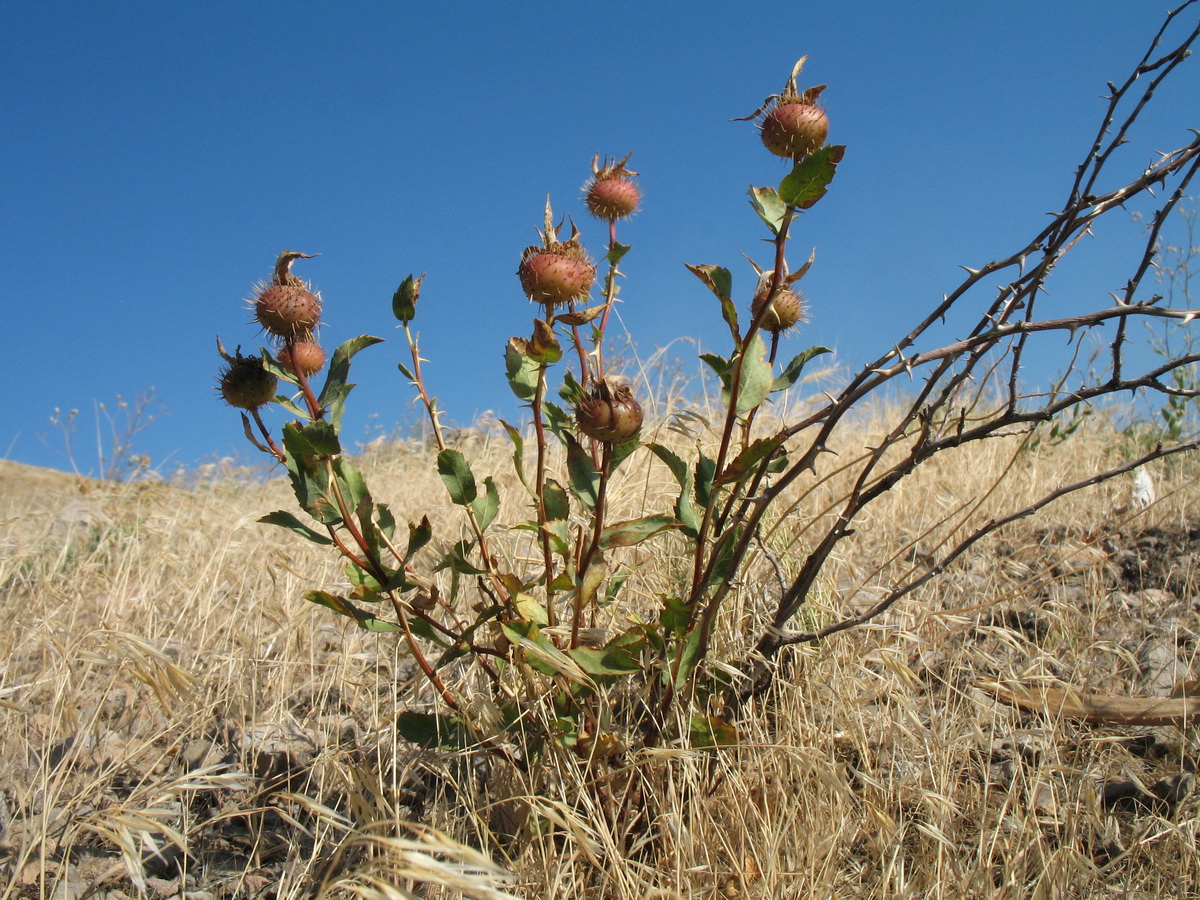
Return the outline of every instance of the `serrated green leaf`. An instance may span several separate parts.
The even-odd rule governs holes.
[[[610,446],[610,473],[615,473],[622,463],[644,444],[635,437]]]
[[[766,357],[767,351],[760,333],[756,332],[750,344],[746,347],[741,364],[741,373],[738,394],[736,401],[736,413],[742,415],[759,406],[770,393],[774,380],[771,364]],[[722,401],[728,406],[730,402],[730,394],[732,378],[732,365],[723,380]]]
[[[722,383],[725,383],[727,375],[730,365],[730,361],[716,354],[710,353],[703,353],[698,357],[704,362],[722,379]]]
[[[548,521],[565,520],[569,518],[570,510],[568,494],[559,482],[551,478],[546,481],[543,489],[545,516]]]
[[[329,538],[317,532],[300,521],[294,514],[284,511],[276,511],[258,518],[259,523],[271,524],[294,531],[313,543],[326,545],[334,543]]]
[[[323,591],[313,591],[305,594],[304,599],[319,605],[324,606],[338,613],[354,620],[359,627],[372,632],[393,632],[403,630],[401,626],[375,617],[359,609],[344,598],[333,595]]]
[[[774,188],[768,187],[758,188],[751,186],[749,190],[750,202],[755,211],[774,234],[778,235],[781,227],[786,210],[786,205]]]
[[[625,254],[631,249],[631,245],[623,245],[618,242],[614,242],[605,257],[606,261],[614,265],[618,264]]]
[[[672,596],[663,596],[663,607],[660,614],[660,622],[663,628],[667,633],[677,637],[683,636],[691,624],[692,619],[689,609],[682,599]]]
[[[518,614],[524,621],[529,622],[541,627],[547,626],[549,622],[546,610],[542,604],[534,597],[523,592],[517,594],[514,599],[514,606]]]
[[[514,446],[514,452],[512,458],[514,469],[521,483],[531,495],[536,496],[527,479],[524,467],[523,455],[524,449],[524,440],[520,431],[516,428],[502,419],[500,423],[508,435]]]
[[[416,279],[410,274],[402,282],[394,293],[392,301],[392,307],[395,318],[405,325],[415,317],[415,308],[418,301],[421,285],[425,276]]]
[[[560,397],[567,406],[574,407],[588,394],[569,370],[563,373],[563,382],[558,392]]]
[[[474,546],[473,541],[465,540],[456,543],[446,552],[441,560],[435,567],[436,572],[447,568],[458,574],[473,575],[484,574],[484,571],[468,561],[467,555]]]
[[[334,464],[334,469],[343,486],[343,492],[350,509],[357,510],[364,501],[370,503],[370,493],[362,473],[349,462],[343,458],[338,458]]]
[[[731,298],[732,290],[732,277],[729,271],[721,267],[713,265],[699,265],[685,264],[686,268],[699,278],[714,294],[720,302],[722,315],[730,329],[735,348],[741,346],[741,338],[736,307]]]
[[[837,165],[844,157],[846,147],[839,145],[834,145],[821,148],[795,162],[792,172],[782,180],[778,192],[779,196],[784,203],[802,209],[809,209],[824,196],[835,174]]]
[[[646,447],[668,466],[680,487],[684,486],[687,476],[687,464],[673,450],[657,443],[649,443]]]
[[[678,527],[678,521],[672,516],[657,514],[617,523],[602,529],[599,544],[600,548],[633,546],[662,532]]]
[[[421,522],[417,524],[409,523],[408,528],[409,534],[404,561],[409,561],[415,553],[428,544],[432,537],[432,528],[427,515],[423,516]]]
[[[771,393],[789,389],[798,381],[807,363],[817,356],[831,352],[829,348],[821,346],[816,346],[807,349],[794,357],[785,367],[781,373],[774,381],[771,388]]]
[[[568,651],[569,656],[576,662],[583,671],[595,676],[623,676],[637,673],[641,671],[640,663],[628,649],[623,647],[607,647],[603,649],[594,649],[586,647],[578,647]]]
[[[505,362],[508,381],[510,388],[518,399],[524,402],[531,402],[536,396],[540,364],[533,360],[526,351],[526,341],[520,338],[511,338],[506,346],[505,353]]]
[[[739,742],[739,735],[737,729],[716,716],[696,715],[689,718],[689,738],[691,747],[699,749],[716,749],[721,747],[736,746]]]
[[[738,482],[750,476],[762,460],[771,455],[782,446],[786,439],[786,435],[778,434],[772,437],[759,439],[753,442],[739,453],[726,467],[717,480],[717,484],[722,485]]]
[[[701,628],[697,626],[692,628],[691,632],[682,640],[676,643],[676,656],[678,665],[675,682],[675,690],[683,691],[700,660],[700,638]]]
[[[701,452],[697,459],[695,467],[695,494],[698,505],[702,508],[706,508],[710,502],[715,475],[716,461]]]
[[[484,478],[485,492],[484,496],[478,497],[470,503],[481,530],[485,530],[494,520],[498,512],[500,501],[498,490],[491,475]]]
[[[512,644],[520,648],[526,659],[532,667],[549,674],[559,674],[571,681],[595,689],[596,685],[593,679],[585,672],[575,660],[549,642],[534,623],[514,621],[502,624],[502,631]]]
[[[467,748],[473,743],[469,729],[459,718],[406,711],[399,714],[396,719],[397,732],[406,740],[423,748],[433,750],[441,749],[456,750]]]
[[[297,456],[314,456],[319,457],[334,456],[340,453],[341,449],[337,434],[332,425],[328,421],[318,420],[306,424],[290,423],[284,427],[284,443],[287,450]]]
[[[597,502],[600,476],[590,455],[580,444],[578,440],[569,432],[564,432],[563,437],[567,446],[567,460],[570,488],[572,492],[589,510],[594,509]]]
[[[546,427],[560,440],[565,442],[566,436],[572,433],[572,427],[573,419],[564,409],[549,401],[543,401],[543,416]]]
[[[349,375],[351,358],[359,351],[369,346],[382,342],[381,338],[361,334],[344,342],[336,349],[330,362],[325,383],[318,398],[318,404],[323,408],[329,406],[339,398],[344,402],[345,396],[353,386],[346,383]]]
[[[468,463],[461,452],[453,449],[447,449],[440,452],[437,457],[437,469],[455,505],[466,506],[476,499],[477,493],[476,481]]]

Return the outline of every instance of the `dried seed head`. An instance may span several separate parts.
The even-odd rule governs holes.
[[[548,306],[581,298],[587,296],[595,280],[596,268],[589,260],[581,247],[571,242],[549,248],[533,246],[525,250],[518,271],[523,290],[530,299]]]
[[[312,258],[311,254],[285,250],[279,255],[272,278],[257,289],[253,302],[256,319],[265,331],[289,342],[308,340],[319,323],[321,310],[320,299],[306,282],[291,273],[291,266],[297,259]]]
[[[633,396],[631,388],[624,384],[616,384],[606,379],[599,382],[591,392],[578,402],[576,409],[576,421],[581,431],[589,437],[605,443],[618,443],[635,435],[643,423],[643,411]]]
[[[781,157],[794,159],[808,155],[823,146],[828,135],[829,123],[826,113],[816,103],[800,98],[784,99],[775,103],[761,122],[761,136],[763,143],[770,152]]]
[[[276,376],[265,369],[262,359],[257,357],[243,357],[239,352],[235,357],[229,358],[228,366],[220,376],[219,387],[220,392],[227,403],[234,407],[247,410],[257,409],[273,400],[276,394],[278,382]]]
[[[605,161],[603,166],[599,166],[599,157],[592,159],[593,178],[585,187],[585,202],[590,212],[598,218],[611,221],[627,217],[635,213],[640,201],[640,190],[631,179],[638,174],[627,169],[625,165],[629,158],[628,154],[618,162]]]
[[[325,364],[326,358],[325,352],[318,344],[308,341],[302,341],[286,345],[277,354],[278,361],[281,367],[289,371],[294,371],[297,367],[306,377],[314,375],[322,369]]]
[[[801,321],[808,321],[807,306],[802,295],[782,286],[776,292],[774,297],[760,322],[760,327],[770,333],[777,334],[791,328]],[[769,295],[766,285],[753,298],[751,308],[752,315],[757,318]]]
[[[309,337],[319,322],[320,316],[320,302],[317,296],[304,287],[289,285],[271,284],[264,287],[258,292],[254,303],[255,317],[264,330],[279,337],[292,341]]]

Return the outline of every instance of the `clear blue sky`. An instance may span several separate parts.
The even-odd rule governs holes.
[[[508,336],[528,334],[533,311],[513,274],[551,193],[557,212],[574,214],[594,255],[601,256],[606,230],[582,211],[581,190],[593,154],[632,155],[646,201],[619,236],[632,246],[620,313],[645,355],[685,334],[720,352],[728,338],[712,298],[682,263],[717,263],[731,268],[743,302],[753,281],[739,249],[765,260],[764,229],[745,202],[748,184],[777,184],[786,167],[763,150],[751,123],[730,123],[782,87],[795,58],[809,55],[801,86],[825,82],[832,141],[850,148],[829,194],[794,230],[794,261],[816,246],[817,264],[802,286],[813,303],[813,321],[792,343],[830,345],[850,367],[879,353],[959,281],[959,269],[1010,253],[1057,209],[1097,125],[1105,81],[1123,79],[1161,22],[1164,3],[1127,0],[1044,2],[613,2],[6,3],[0,33],[0,160],[5,176],[0,198],[0,372],[7,402],[0,434],[0,458],[67,467],[38,437],[62,445],[48,419],[54,408],[80,408],[76,463],[95,468],[92,405],[155,387],[166,408],[136,444],[165,469],[249,450],[236,414],[215,395],[216,334],[230,347],[259,345],[242,300],[284,247],[323,254],[296,269],[325,295],[327,348],[361,332],[390,339],[358,356],[346,436],[351,443],[413,415],[389,298],[404,274],[428,272],[418,318],[430,387],[460,425],[486,410],[521,415],[502,377],[501,349]],[[1199,126],[1200,59],[1175,74],[1125,161],[1133,169],[1188,139],[1184,129]],[[1120,287],[1136,226],[1116,215],[1094,250],[1083,246],[1071,291],[1093,298]]]

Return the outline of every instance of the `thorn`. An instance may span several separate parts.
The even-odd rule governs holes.
[[[960,265],[960,267],[969,273],[972,277],[976,277],[983,271],[980,269],[972,269],[971,267],[964,265]]]

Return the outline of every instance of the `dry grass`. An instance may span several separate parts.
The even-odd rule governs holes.
[[[1199,814],[1188,780],[1198,758],[1194,728],[1105,728],[1018,712],[976,688],[978,678],[1049,678],[1125,696],[1163,694],[1173,677],[1196,676],[1200,575],[1191,567],[1197,527],[1196,486],[1184,466],[1158,471],[1160,503],[1136,517],[1113,512],[1127,501],[1129,482],[1103,486],[1003,532],[872,626],[785,654],[774,690],[742,712],[740,745],[714,753],[677,745],[627,754],[613,792],[645,805],[649,815],[628,834],[613,834],[580,765],[565,759],[549,782],[527,782],[477,756],[418,751],[397,737],[396,713],[433,702],[392,636],[363,633],[300,596],[345,580],[334,560],[256,517],[291,504],[286,484],[217,477],[197,487],[103,485],[0,463],[0,576],[8,625],[0,634],[0,778],[5,897],[109,896],[310,897],[652,898],[1200,896]],[[1097,427],[1057,447],[1016,455],[1014,442],[995,441],[940,460],[879,503],[835,557],[802,624],[820,623],[866,602],[976,522],[1116,459],[1120,440]],[[836,476],[798,492],[723,620],[721,655],[732,659],[756,637],[779,590],[778,572],[792,572],[841,486]],[[441,485],[420,448],[380,446],[363,460],[375,494],[410,519],[428,513],[441,540],[458,537]],[[682,546],[663,541],[625,557],[631,602],[650,605],[687,569]],[[627,511],[664,509],[671,476],[644,452],[628,462],[613,501]],[[462,447],[479,475],[495,473],[509,504],[517,502],[503,440],[467,435]],[[537,568],[526,534],[512,531],[501,544],[517,571]],[[869,440],[869,422],[828,463],[830,470]],[[523,511],[506,506],[499,521],[517,522]]]

